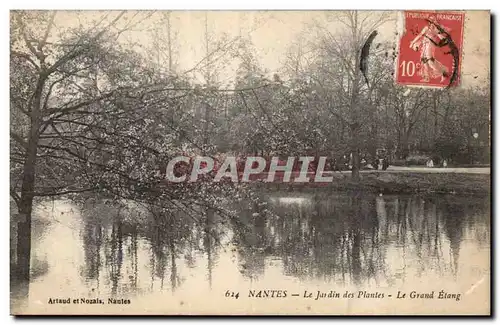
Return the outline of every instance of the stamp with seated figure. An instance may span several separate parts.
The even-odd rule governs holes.
[[[404,32],[399,41],[399,47],[396,80],[398,84],[437,87],[448,87],[457,86],[460,81],[461,56],[465,13],[461,12],[426,11],[404,11]]]

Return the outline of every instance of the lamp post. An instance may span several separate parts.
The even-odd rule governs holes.
[[[479,137],[479,134],[475,128],[473,128],[472,131],[473,142],[472,145],[472,151],[470,159],[471,159],[471,164],[474,164],[474,159],[476,154],[477,148],[477,141]]]

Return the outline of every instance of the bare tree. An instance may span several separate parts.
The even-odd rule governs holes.
[[[370,109],[365,104],[365,99],[370,98],[374,87],[365,84],[359,65],[361,49],[371,33],[391,18],[387,14],[368,12],[349,11],[349,12],[328,13],[328,19],[343,26],[342,33],[333,33],[329,30],[328,25],[318,25],[320,39],[319,48],[334,62],[339,66],[340,72],[336,77],[337,84],[331,95],[336,97],[335,103],[330,111],[348,127],[350,141],[349,148],[352,155],[352,176],[354,180],[359,180],[361,137],[362,131],[367,121],[367,109]]]

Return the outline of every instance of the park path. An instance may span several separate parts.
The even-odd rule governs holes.
[[[394,166],[390,166],[387,170],[389,172],[401,172],[424,173],[453,173],[476,174],[491,174],[490,167],[483,167],[461,168],[442,168],[420,167],[414,167]]]

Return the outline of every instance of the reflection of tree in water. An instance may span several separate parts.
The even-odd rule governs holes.
[[[106,264],[109,265],[109,269],[111,284],[111,294],[116,296],[118,287],[118,283],[121,278],[121,271],[123,260],[123,239],[122,222],[118,217],[116,221],[112,223],[111,237],[107,244],[106,257]]]
[[[219,239],[219,235],[217,230],[217,226],[216,215],[212,209],[204,209],[202,216],[203,216],[204,220],[204,226],[203,247],[206,254],[207,260],[207,277],[209,284],[210,288],[212,287],[213,275],[213,269],[216,263],[218,256],[218,247],[220,243]]]
[[[156,209],[152,209],[153,222],[149,222],[143,235],[146,240],[150,243],[152,252],[150,260],[151,272],[151,290],[154,290],[155,280],[156,278],[160,279],[160,290],[164,289],[165,278],[169,272],[170,289],[173,291],[182,283],[182,278],[178,270],[178,265],[181,261],[186,263],[188,267],[192,267],[196,266],[196,258],[197,252],[205,253],[208,261],[207,268],[209,282],[211,282],[211,272],[216,259],[217,252],[215,247],[217,242],[217,234],[213,229],[213,211],[202,209],[194,209],[190,211],[175,209]]]
[[[448,213],[443,216],[443,220],[445,233],[449,241],[452,256],[453,270],[454,274],[458,273],[457,272],[458,261],[460,250],[460,245],[462,240],[463,234],[463,226],[465,214],[463,207],[451,204],[449,202],[445,202],[447,209]]]
[[[363,200],[358,196],[341,196],[329,197],[314,196],[312,201],[298,204],[276,203],[272,205],[276,216],[263,214],[257,205],[253,210],[245,210],[240,212],[241,219],[247,227],[235,227],[234,243],[238,246],[238,253],[241,260],[240,272],[253,279],[264,273],[265,261],[266,257],[277,256],[282,260],[285,274],[295,276],[302,279],[315,278],[330,279],[340,277],[340,281],[346,281],[346,277],[350,276],[358,283],[363,276],[374,274],[377,263],[382,264],[377,258],[377,219],[372,204]],[[371,245],[364,244],[369,240]]]
[[[471,200],[465,200],[451,196],[440,201],[439,204],[447,213],[440,215],[442,221],[445,235],[449,243],[451,252],[450,252],[453,271],[455,275],[458,271],[458,263],[460,251],[460,247],[463,240],[464,234],[467,229],[472,229],[476,238],[481,237],[489,239],[489,213],[489,203],[487,198]],[[478,218],[478,212],[481,217]]]
[[[124,219],[124,212],[123,207],[114,207],[107,203],[105,207],[101,205],[84,213],[82,235],[84,246],[85,265],[83,274],[87,280],[93,287],[93,289],[100,289],[102,279],[105,286],[110,288],[110,294],[114,296],[134,291],[137,287],[137,271],[138,267],[137,248],[138,250],[137,224]]]
[[[314,279],[341,284],[365,285],[369,282],[392,284],[399,279],[423,275],[430,271],[445,275],[456,274],[461,244],[464,238],[489,236],[488,200],[465,200],[453,197],[383,196],[319,192],[297,202],[275,200],[268,206],[256,203],[238,204],[238,218],[230,220],[232,242],[238,257],[240,274],[251,279],[257,279],[265,273],[266,264],[282,263],[283,273],[303,280]],[[206,267],[206,278],[209,286],[216,275],[214,271],[221,248],[221,236],[224,236],[223,220],[216,211],[194,205],[190,210],[159,207],[149,207],[141,217],[131,217],[132,212],[122,208],[99,207],[102,212],[88,212],[84,219],[82,234],[84,245],[85,266],[82,275],[98,289],[100,281],[116,295],[143,290],[174,290],[182,284],[184,274],[180,274],[180,264],[189,268]],[[140,269],[146,268],[151,278],[139,277]]]
[[[489,248],[491,241],[491,230],[490,226],[491,220],[491,202],[489,197],[485,197],[481,198],[474,198],[474,200],[469,200],[467,204],[467,213],[468,217],[464,226],[465,229],[471,229],[475,230],[470,233],[470,237],[483,248]]]
[[[240,207],[238,211],[238,220],[232,220],[232,227],[233,233],[232,242],[236,249],[239,261],[238,266],[240,273],[244,276],[253,280],[257,279],[264,274],[265,268],[265,257],[274,251],[274,242],[272,237],[273,229],[269,227],[268,220],[270,219],[266,205],[255,202]]]
[[[101,269],[103,265],[103,261],[101,251],[107,235],[104,223],[106,220],[104,216],[112,215],[108,205],[103,202],[96,202],[95,200],[89,199],[84,205],[82,211],[82,222],[81,237],[83,242],[84,260],[85,262],[81,273],[87,282],[91,285],[93,290],[97,289],[98,290],[100,286],[100,279]]]
[[[401,257],[403,265],[399,275],[403,278],[406,274],[407,263],[411,263],[418,272],[419,277],[430,269],[442,275],[449,274],[456,274],[459,255],[465,229],[470,229],[474,235],[482,229],[481,224],[488,230],[487,221],[481,222],[473,215],[488,216],[487,209],[488,203],[481,200],[471,199],[465,200],[459,197],[451,196],[417,197],[403,197],[388,197],[385,201],[387,220],[386,234],[383,236],[387,243],[395,242],[402,252]]]
[[[160,278],[160,289],[163,290],[164,286],[165,275],[167,271],[167,265],[170,265],[170,279],[171,291],[175,290],[179,281],[179,276],[177,273],[177,267],[176,260],[177,256],[176,251],[176,244],[181,240],[177,237],[178,233],[175,230],[175,218],[168,210],[161,213],[152,212],[154,221],[148,228],[146,232],[146,238],[148,239],[151,246],[151,256],[150,260],[151,268],[151,289],[154,290],[155,278]]]
[[[369,279],[374,277],[377,270],[381,269],[383,264],[379,257],[379,249],[377,232],[378,222],[373,200],[362,197],[358,193],[346,196],[322,197],[316,197],[314,204],[316,208],[312,215],[312,228],[314,232],[314,256],[315,260],[313,266],[316,270],[317,274],[325,280],[330,279],[344,283],[352,282],[358,284],[365,278]]]
[[[155,214],[154,223],[149,224],[146,233],[146,237],[151,244],[153,252],[151,260],[152,268],[157,270],[155,276],[161,279],[161,289],[163,289],[164,279],[167,267],[169,266],[171,291],[174,291],[181,282],[181,278],[178,272],[178,267],[179,259],[183,258],[189,268],[196,266],[196,257],[197,253],[202,253],[207,258],[207,279],[211,287],[213,273],[212,273],[218,257],[218,249],[220,244],[219,235],[217,228],[218,219],[214,211],[210,209],[197,207],[188,211],[184,209],[180,210],[171,209],[161,214]]]
[[[85,264],[84,277],[88,280],[94,280],[99,281],[99,274],[102,262],[100,253],[102,244],[102,238],[103,234],[102,225],[96,219],[93,223],[88,219],[84,220],[82,235],[83,240],[84,244],[83,248],[84,252]]]
[[[252,218],[252,211],[242,211],[242,219],[249,220],[251,232],[237,229],[235,242],[238,247],[240,258],[245,262],[241,272],[250,277],[254,277],[263,274],[265,257],[278,258],[283,261],[284,273],[304,280],[311,279],[318,279],[346,284],[352,283],[359,285],[367,281],[386,281],[390,285],[397,278],[404,278],[408,276],[407,267],[421,275],[430,270],[450,274],[456,273],[459,251],[467,218],[473,214],[471,209],[457,199],[454,206],[447,197],[420,198],[415,196],[411,197],[377,197],[365,194],[329,195],[320,194],[313,196],[311,202],[298,204],[282,203],[278,200],[272,207],[277,216],[271,217],[265,223],[259,223],[258,217]],[[473,206],[483,214],[485,205],[481,202]],[[443,255],[449,253],[452,257],[452,266]],[[402,265],[391,264],[394,259],[400,260]],[[443,243],[448,240],[449,246]]]
[[[217,259],[219,240],[215,225],[216,217],[213,212],[201,209],[190,211],[153,206],[148,206],[139,217],[130,209],[115,203],[110,206],[104,205],[95,205],[85,211],[82,235],[84,246],[85,265],[82,275],[89,281],[94,288],[99,288],[100,275],[104,276],[105,285],[109,287],[112,295],[118,295],[130,292],[136,292],[146,288],[138,288],[138,278],[139,270],[142,266],[139,262],[139,250],[149,249],[150,253],[148,263],[151,278],[149,290],[163,290],[167,278],[169,288],[173,291],[181,284],[182,280],[178,270],[178,264],[184,259],[188,267],[194,267],[196,263],[196,256],[198,252],[206,254],[208,262],[207,268],[210,277]]]

